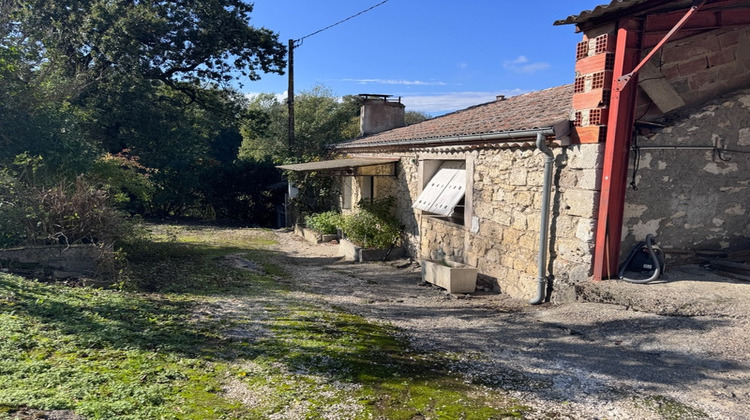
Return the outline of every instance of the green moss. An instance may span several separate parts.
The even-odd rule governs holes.
[[[663,396],[647,396],[649,397],[633,399],[636,405],[647,409],[657,414],[662,418],[666,420],[704,419],[710,418],[707,414],[702,411],[689,406],[671,398]]]

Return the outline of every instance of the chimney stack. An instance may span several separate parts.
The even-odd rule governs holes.
[[[401,102],[400,96],[397,101],[389,99],[392,95],[372,94],[359,94],[364,98],[364,102],[361,108],[360,123],[360,136],[365,136],[405,126],[405,107]]]

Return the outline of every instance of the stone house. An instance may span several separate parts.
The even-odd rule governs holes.
[[[363,108],[362,137],[335,146],[344,159],[316,164],[332,166],[341,181],[341,204],[344,211],[361,199],[392,195],[397,199],[396,212],[404,224],[408,249],[415,258],[456,260],[478,268],[481,278],[507,294],[521,298],[564,300],[573,298],[576,283],[614,277],[624,253],[651,232],[672,260],[698,249],[730,250],[750,248],[748,215],[750,184],[750,3],[740,0],[697,1],[617,0],[554,23],[559,25],[574,24],[584,39],[570,51],[577,57],[572,84],[493,101],[403,128],[403,105],[384,96],[368,98]]]

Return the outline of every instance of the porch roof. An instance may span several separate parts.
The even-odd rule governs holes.
[[[383,165],[384,164],[391,164],[400,160],[397,158],[349,158],[345,159],[339,159],[311,162],[296,164],[280,165],[275,167],[282,169],[301,172],[320,172],[331,171],[350,170],[354,174],[354,168]]]

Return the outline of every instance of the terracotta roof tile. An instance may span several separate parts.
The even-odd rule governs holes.
[[[446,137],[484,134],[549,127],[556,123],[570,118],[573,85],[569,84],[511,97],[506,99],[478,105],[438,117],[416,124],[386,131],[340,144],[347,146],[351,145],[366,146],[370,143],[396,143],[407,140],[437,139]]]
[[[553,25],[561,25],[572,24],[581,25],[590,23],[599,24],[612,20],[622,15],[639,16],[643,14],[644,10],[648,10],[648,13],[656,13],[660,11],[667,11],[690,7],[694,1],[689,0],[654,1],[650,0],[613,0],[609,3],[596,6],[594,9],[581,11],[578,15],[571,15],[564,19],[555,21]]]

